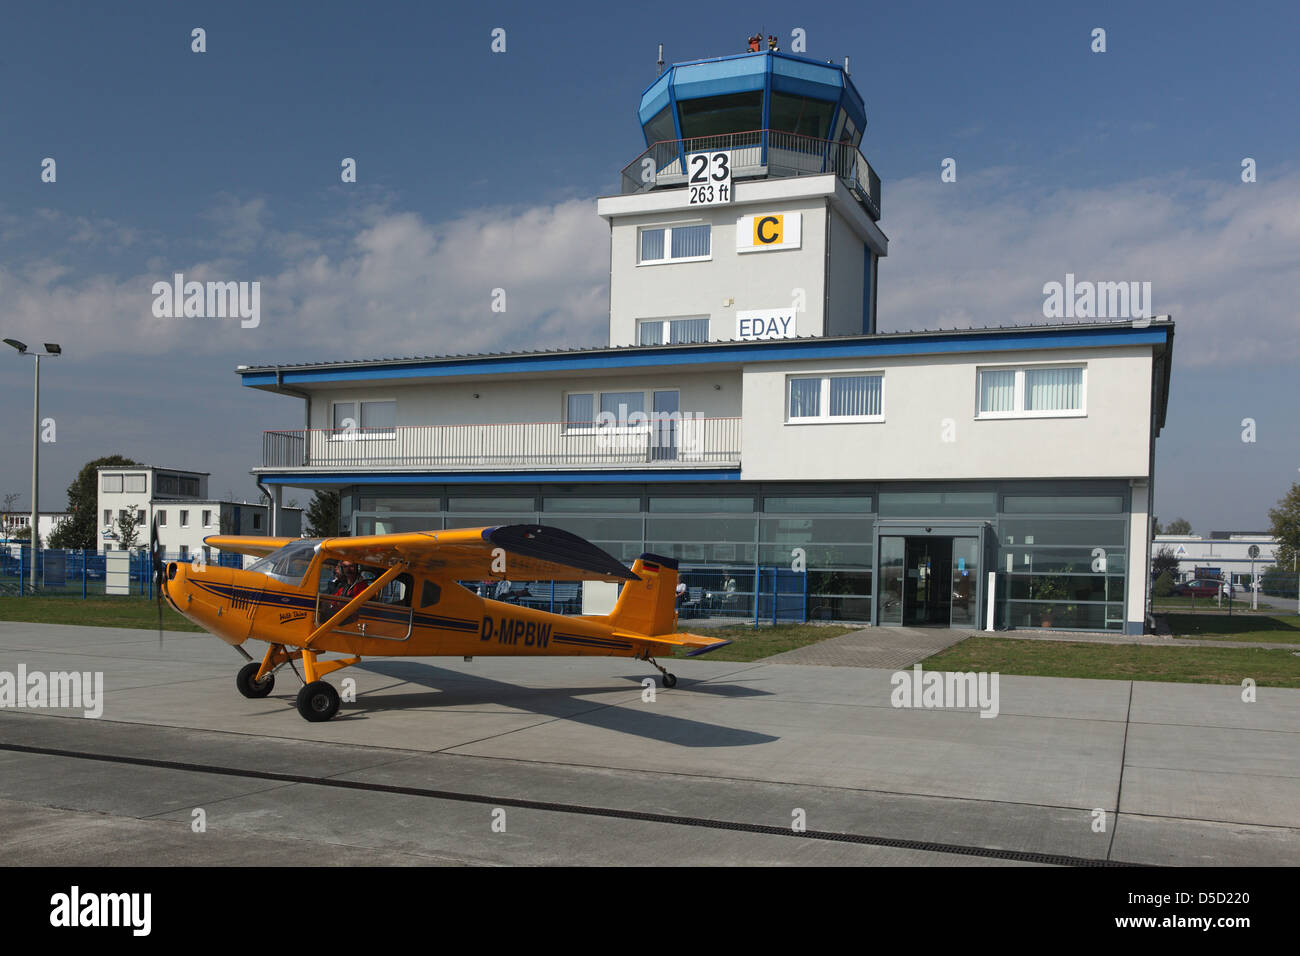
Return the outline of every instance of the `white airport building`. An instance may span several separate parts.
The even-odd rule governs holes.
[[[1256,576],[1261,576],[1276,565],[1277,539],[1267,532],[1226,532],[1214,531],[1209,536],[1191,535],[1155,535],[1151,547],[1152,559],[1164,548],[1169,548],[1180,561],[1175,584],[1198,578],[1231,578],[1233,585],[1249,588],[1251,581],[1252,567]]]
[[[98,471],[98,522],[101,553],[126,549],[119,534],[119,517],[133,511],[137,520],[136,548],[148,546],[151,523],[157,518],[160,545],[168,555],[188,561],[202,552],[205,560],[216,560],[219,553],[203,543],[203,537],[220,534],[271,535],[270,508],[267,504],[218,500],[208,497],[208,473],[147,466],[99,466]],[[301,533],[302,509],[284,507],[280,512],[281,536],[297,536]]]
[[[1142,633],[1146,619],[1155,442],[1167,413],[1174,326],[1166,319],[878,334],[876,281],[889,244],[880,227],[881,184],[860,151],[866,108],[844,68],[801,56],[763,52],[674,65],[643,93],[638,111],[647,147],[624,168],[622,194],[598,199],[596,211],[611,227],[609,342],[570,350],[239,366],[242,385],[301,400],[301,422],[267,432],[255,474],[278,506],[285,488],[339,490],[344,533],[359,534],[533,521],[574,531],[627,562],[646,550],[679,558],[687,584],[710,592],[708,611],[746,617],[799,616],[892,625],[1046,627]]]
[[[30,513],[9,512],[3,515],[3,522],[0,532],[6,540],[17,540],[15,537],[19,532],[30,528],[31,520]],[[71,517],[68,512],[47,512],[41,511],[38,516],[38,536],[42,546],[49,538],[59,524]]]

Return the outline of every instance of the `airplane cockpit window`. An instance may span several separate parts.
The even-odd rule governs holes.
[[[330,559],[323,562],[319,578],[319,593],[323,595],[350,598],[359,594],[387,569],[348,561]],[[413,593],[414,581],[410,574],[403,573],[390,580],[376,593],[368,598],[368,603],[380,603],[398,606],[410,606]]]
[[[246,570],[264,574],[289,584],[301,584],[315,556],[317,546],[322,539],[316,538],[308,538],[294,541],[251,564]]]

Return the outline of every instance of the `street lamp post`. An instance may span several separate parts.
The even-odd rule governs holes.
[[[38,486],[39,476],[39,360],[42,354],[56,356],[61,355],[61,347],[54,343],[45,343],[45,353],[29,352],[26,345],[18,340],[6,338],[4,342],[17,350],[20,355],[31,355],[35,360],[35,374],[33,416],[32,491],[32,503],[30,537],[32,558],[30,572],[30,582],[33,593],[36,591],[38,575],[39,517]]]

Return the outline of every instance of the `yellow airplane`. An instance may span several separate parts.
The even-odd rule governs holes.
[[[273,690],[275,670],[292,661],[302,660],[304,685],[295,701],[301,717],[313,722],[329,720],[339,711],[340,697],[323,676],[369,657],[404,656],[617,656],[649,661],[661,672],[664,686],[674,687],[677,679],[654,659],[687,647],[691,657],[720,648],[731,641],[678,632],[675,606],[678,563],[673,559],[643,553],[630,569],[586,540],[555,527],[520,525],[337,538],[269,538],[261,536],[208,536],[205,545],[260,558],[244,570],[204,564],[160,561],[156,524],[150,536],[160,605],[163,598],[180,614],[232,645],[249,661],[237,674],[237,688],[247,698],[263,698]],[[481,597],[459,584],[460,580],[563,581],[593,580],[622,583],[622,590],[610,615],[565,616]],[[269,645],[260,663],[241,647],[250,638]],[[322,653],[340,653],[348,657],[322,660]]]

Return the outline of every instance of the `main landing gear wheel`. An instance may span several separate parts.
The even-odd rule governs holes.
[[[672,688],[676,686],[677,682],[677,677],[673,674],[665,671],[662,677],[663,685],[668,688]]]
[[[254,680],[262,664],[255,661],[247,664],[239,670],[236,679],[236,684],[239,691],[244,697],[253,699],[264,698],[270,694],[274,686],[274,674],[269,674],[259,683]]]
[[[324,681],[315,681],[305,685],[297,694],[296,705],[301,716],[311,722],[319,722],[328,721],[337,713],[340,703],[339,695],[332,685]]]

